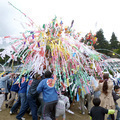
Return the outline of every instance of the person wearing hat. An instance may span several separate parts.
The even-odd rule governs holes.
[[[0,90],[1,94],[0,94],[0,106],[2,106],[4,99],[5,99],[5,95],[4,94],[6,93],[6,90],[7,90],[7,85],[6,85],[8,79],[14,75],[14,73],[11,73],[7,75],[5,74],[4,76],[0,77],[0,87],[1,89]],[[0,111],[2,111],[0,110]],[[0,108],[1,109],[1,108]]]
[[[120,120],[120,107],[118,105],[117,101],[120,97],[120,95],[118,95],[119,93],[120,88],[117,84],[116,86],[115,84],[114,89],[112,92],[112,95],[115,103],[115,107],[117,111],[117,113],[116,120]]]

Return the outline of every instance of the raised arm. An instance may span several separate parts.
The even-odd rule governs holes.
[[[0,81],[5,81],[9,79],[10,77],[14,75],[14,73],[11,73],[11,74],[4,76],[6,77],[2,77],[1,76]]]
[[[100,89],[100,84],[99,82],[97,87],[95,87],[95,86],[92,82],[91,86],[93,87],[94,91],[99,91]]]
[[[38,94],[39,93],[43,91],[43,83],[44,81],[43,80],[38,84],[37,89]]]

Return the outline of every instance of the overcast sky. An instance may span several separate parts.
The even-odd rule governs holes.
[[[64,24],[64,25],[68,26],[69,25],[70,26],[72,20],[74,20],[74,26],[73,26],[75,30],[84,34],[89,33],[87,32],[92,31],[94,33],[100,29],[101,28],[103,29],[105,38],[109,41],[113,32],[114,32],[120,42],[120,19],[119,15],[120,9],[119,5],[119,0],[9,0],[12,4],[20,10],[22,11],[28,16],[38,25],[46,24],[50,22],[54,17],[56,15],[58,19],[62,19]],[[0,0],[0,37],[6,36],[9,35],[16,35],[20,32],[25,30],[23,26],[20,24],[26,22],[27,19],[18,11],[8,4],[8,0]]]

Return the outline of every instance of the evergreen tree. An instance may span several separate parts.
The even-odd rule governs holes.
[[[2,64],[6,61],[4,60],[3,60],[0,56],[0,64]],[[0,49],[0,53],[1,52],[5,49]]]
[[[103,31],[101,28],[96,34],[96,36],[98,39],[95,45],[94,44],[95,49],[109,49],[109,44],[107,40],[106,40],[104,36]],[[108,55],[108,51],[104,50],[100,50],[102,51],[98,51],[104,53]]]
[[[120,54],[120,41],[118,44],[118,48],[116,52],[118,54]]]
[[[113,31],[110,41],[110,45],[111,49],[118,49],[119,47],[119,43],[116,36],[115,37],[115,33]]]

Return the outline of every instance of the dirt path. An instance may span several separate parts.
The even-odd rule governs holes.
[[[71,113],[66,112],[66,120],[89,120],[89,115],[88,117],[87,113],[84,115],[80,114],[80,111],[78,107],[79,107],[79,104],[77,103],[76,102],[74,106],[73,104],[73,106],[70,110],[74,112],[74,114],[69,114]],[[5,102],[2,108],[2,111],[0,113],[0,120],[16,120],[16,114],[12,115],[9,114],[10,109],[8,107],[6,110],[5,106]],[[24,116],[26,119],[27,120],[32,120],[32,118],[30,115],[29,116],[27,112]],[[62,120],[60,117],[59,120]]]
[[[66,112],[66,120],[90,120],[89,117],[89,115],[88,115],[86,110],[86,114],[84,115],[81,114],[79,108],[78,109],[79,105],[79,104],[77,101],[72,107],[70,110],[75,113],[73,114],[69,114],[71,113]],[[6,110],[5,106],[5,102],[2,108],[2,111],[0,113],[0,120],[16,120],[16,114],[12,115],[9,114],[10,108],[7,108]],[[24,116],[26,120],[32,120],[32,118],[30,115],[29,116],[27,112]],[[118,105],[120,106],[120,98],[118,101]],[[61,116],[59,119],[60,120],[62,120]],[[115,115],[116,117],[116,112]],[[106,118],[105,120],[107,120]],[[107,119],[107,116],[106,117]]]

